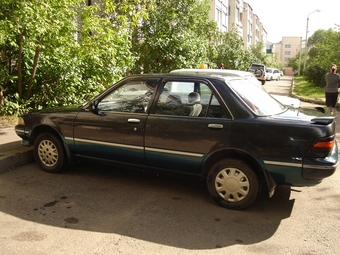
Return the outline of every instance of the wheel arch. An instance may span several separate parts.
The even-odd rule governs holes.
[[[202,171],[202,176],[204,180],[206,178],[211,167],[218,161],[222,159],[228,158],[237,159],[242,161],[249,165],[253,169],[254,169],[259,177],[261,182],[268,188],[269,196],[271,196],[276,186],[276,184],[267,169],[263,168],[259,162],[252,156],[246,152],[241,150],[233,149],[227,149],[218,151],[211,155],[205,160]]]
[[[69,148],[66,144],[60,133],[56,129],[49,125],[37,125],[32,131],[30,135],[29,142],[32,145],[34,145],[34,143],[37,137],[41,134],[45,132],[48,132],[55,136],[61,143],[69,161],[70,161],[72,154]]]

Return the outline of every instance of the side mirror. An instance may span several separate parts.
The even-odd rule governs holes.
[[[98,101],[91,101],[89,105],[90,111],[91,111],[96,114],[98,113],[97,104],[98,106]]]

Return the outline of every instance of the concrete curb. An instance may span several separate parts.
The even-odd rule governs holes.
[[[15,152],[10,152],[13,154],[6,156],[4,156],[0,158],[1,165],[0,168],[0,172],[2,172],[7,171],[34,161],[33,148],[29,147],[24,147],[21,145],[19,145],[23,147],[22,149]]]
[[[33,151],[33,147],[26,147],[21,144],[21,139],[16,133],[14,129],[14,125],[4,125],[0,127],[0,172],[4,172],[34,161]]]

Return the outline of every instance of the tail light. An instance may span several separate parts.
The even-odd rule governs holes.
[[[330,138],[319,140],[318,140],[313,144],[312,148],[312,152],[323,152],[330,153],[333,147],[335,142],[334,137],[330,137]]]

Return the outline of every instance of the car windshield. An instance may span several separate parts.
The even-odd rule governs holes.
[[[284,105],[279,102],[272,97],[264,90],[247,80],[236,79],[238,80],[230,80],[227,82],[229,86],[241,99],[255,114],[264,116],[273,115],[281,113],[287,109]]]
[[[273,69],[271,69],[267,68],[266,71],[267,72],[269,73],[273,72]]]

